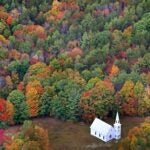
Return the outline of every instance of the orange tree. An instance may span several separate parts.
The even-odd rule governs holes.
[[[26,102],[29,109],[30,116],[33,117],[37,116],[39,111],[39,104],[40,98],[43,92],[43,89],[40,82],[36,80],[32,82],[29,82],[26,87]]]
[[[4,99],[0,99],[0,125],[1,127],[6,124],[8,123],[12,123],[14,112],[14,108],[12,103],[8,101],[7,101]]]

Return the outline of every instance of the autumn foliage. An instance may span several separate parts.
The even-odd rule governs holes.
[[[100,118],[106,117],[109,112],[111,111],[113,106],[112,106],[114,102],[113,98],[114,90],[111,82],[106,80],[107,81],[101,81],[97,82],[95,86],[89,91],[85,91],[81,96],[80,101],[80,106],[83,112],[82,117],[85,121],[91,121],[93,120],[95,116],[102,117]]]
[[[22,82],[20,82],[17,87],[18,90],[23,91],[24,91],[25,87],[24,88],[24,83]]]
[[[76,47],[77,48],[74,48],[70,51],[68,53],[69,56],[73,58],[74,58],[79,55],[79,56],[82,55],[82,50],[80,48]]]
[[[12,24],[12,18],[13,17],[9,16],[8,17],[6,20],[7,24],[10,25]]]
[[[0,42],[5,44],[9,44],[9,41],[2,35],[0,35]]]
[[[54,0],[52,4],[52,7],[50,11],[48,12],[47,17],[48,20],[59,20],[63,18],[65,14],[66,11],[69,10],[75,10],[77,9],[78,11],[79,7],[74,1],[65,1],[59,2],[58,0]]]
[[[32,122],[28,121],[26,121],[23,126],[21,132],[20,132],[13,138],[5,141],[4,147],[6,150],[10,150],[14,149],[12,150],[28,149],[33,148],[31,149],[44,150],[52,150],[52,147],[49,145],[48,132],[41,127],[33,124]],[[21,134],[23,138],[20,138],[20,136]]]
[[[14,110],[13,104],[10,102],[3,99],[0,99],[0,121],[9,122],[10,124],[13,120]]]
[[[31,82],[30,81],[26,87],[26,102],[28,106],[29,110],[30,116],[33,117],[37,116],[39,111],[39,101],[40,97],[43,92],[43,89],[39,81],[35,80],[36,81]]]
[[[14,32],[15,37],[16,36],[20,36],[24,34],[29,34],[29,35],[33,34],[37,35],[38,38],[45,39],[46,38],[46,34],[44,28],[42,26],[38,25],[29,25],[23,28],[24,29],[19,29]]]
[[[5,130],[4,129],[0,129],[0,145],[2,145],[6,138],[5,134]]]
[[[21,57],[21,53],[15,49],[12,49],[9,53],[9,57],[10,59],[14,59],[19,60]]]
[[[135,150],[140,149],[145,150],[149,149],[150,143],[149,137],[150,135],[150,122],[149,118],[143,123],[142,123],[140,127],[134,127],[133,129],[129,130],[127,137],[123,139],[122,140],[119,146],[119,150],[128,150],[126,149],[130,150],[129,149]]]
[[[40,62],[39,62],[35,64],[30,66],[29,71],[28,69],[29,79],[33,80],[32,79],[34,80],[35,79],[39,80],[46,79],[47,79],[51,73],[51,68],[44,63]]]
[[[135,97],[134,92],[134,83],[131,81],[126,81],[121,89],[119,93],[116,94],[116,100],[118,104],[118,105],[121,109],[121,112],[126,115],[132,116],[136,116],[138,112],[138,99]]]
[[[113,65],[111,69],[110,76],[113,76],[118,74],[119,72],[119,68],[115,65]]]
[[[150,96],[149,92],[150,76],[150,50],[149,21],[150,23],[149,1],[145,0],[117,0],[94,0],[22,0],[1,0],[0,3],[0,97],[4,100],[0,100],[0,121],[5,124],[16,123],[21,123],[29,117],[33,117],[49,115],[55,117],[65,120],[77,120],[92,121],[96,116],[100,118],[112,117],[117,110],[124,116],[150,116]],[[36,142],[30,141],[27,146],[37,149]],[[21,140],[16,139],[14,146],[23,144]]]
[[[1,19],[8,20],[6,19],[10,16],[9,15],[4,9],[4,8],[0,10],[0,19]]]
[[[0,112],[1,110],[0,116],[0,120],[3,121],[7,121],[8,119],[8,114],[6,112],[6,100],[2,99],[0,99]]]

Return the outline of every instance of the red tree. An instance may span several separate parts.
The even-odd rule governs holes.
[[[8,115],[6,111],[6,100],[2,99],[0,99],[0,121],[7,121],[8,119]]]
[[[8,16],[7,20],[6,18],[6,23],[9,25],[13,24],[12,23],[12,17],[10,16]]]

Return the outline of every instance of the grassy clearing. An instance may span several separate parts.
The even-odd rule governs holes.
[[[42,126],[46,129],[47,129],[49,134],[49,138],[50,142],[54,149],[55,150],[116,150],[119,142],[118,142],[114,140],[110,142],[106,143],[103,142],[90,135],[90,129],[89,127],[90,125],[82,123],[83,122],[76,123],[70,122],[66,122],[50,118],[46,117],[47,118],[39,118],[33,119],[33,121],[34,123]],[[137,126],[142,122],[144,121],[144,118],[132,117],[124,117],[126,118],[121,118],[122,128],[122,137],[125,137],[127,134],[128,130],[135,126]],[[6,131],[13,134],[17,132],[19,130],[20,126],[12,126]],[[114,119],[108,119],[105,121],[111,124],[115,123],[114,122]]]

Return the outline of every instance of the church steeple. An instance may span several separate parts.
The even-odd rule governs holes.
[[[115,139],[117,139],[117,140],[121,138],[121,126],[118,113],[117,111],[116,118],[114,125],[115,135]]]
[[[120,125],[120,122],[118,113],[117,111],[115,123],[119,123]]]

